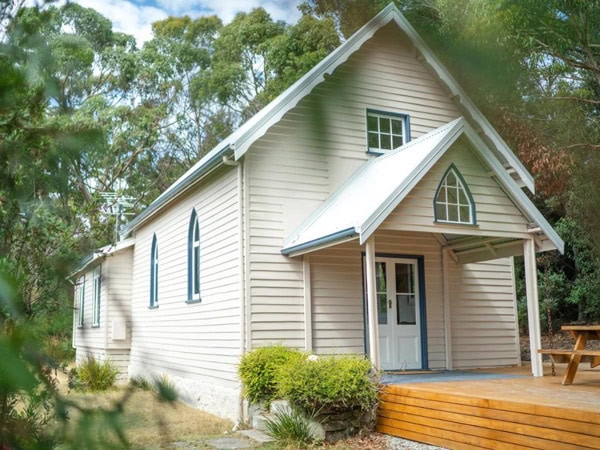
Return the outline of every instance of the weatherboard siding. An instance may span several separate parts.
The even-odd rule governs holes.
[[[94,269],[88,270],[85,274],[84,320],[83,327],[75,327],[73,341],[77,351],[77,359],[79,360],[93,349],[98,351],[105,349],[106,318],[107,285],[108,266],[104,261],[101,266],[102,273],[101,278],[101,299],[100,321],[99,326],[92,327],[93,293],[93,273]],[[77,325],[77,309],[75,312],[75,322]]]
[[[184,401],[224,417],[235,418],[235,405],[239,384],[236,375],[240,352],[240,313],[238,255],[239,211],[237,199],[237,169],[228,167],[218,172],[138,230],[135,236],[132,312],[133,316],[130,376],[156,377],[165,374],[174,381]],[[198,214],[200,237],[200,279],[201,303],[185,303],[188,299],[188,230],[193,207]],[[156,233],[159,256],[158,281],[158,308],[149,308],[151,242]],[[214,393],[220,390],[224,393],[220,401]]]
[[[479,263],[459,264],[449,261],[450,304],[453,368],[470,368],[520,364],[518,338],[516,334],[517,324],[517,317],[512,265],[509,257]]]
[[[304,347],[304,328],[303,305],[304,299],[302,259],[283,257],[280,252],[284,241],[303,220],[322,203],[368,159],[366,137],[366,111],[372,109],[409,114],[412,138],[416,138],[460,116],[457,108],[424,65],[419,62],[405,37],[392,25],[382,29],[294,108],[252,145],[244,160],[244,166],[247,173],[249,264],[248,280],[251,305],[249,325],[250,344],[251,348],[276,342],[295,347]],[[332,352],[356,349],[360,346],[356,338],[350,343],[338,341],[329,347]]]
[[[488,170],[464,141],[459,140],[448,151],[407,195],[401,203],[382,223],[381,228],[387,229],[425,231],[440,233],[506,237],[511,238],[529,238],[527,227],[528,221],[503,190],[495,179],[490,175]],[[452,163],[458,168],[471,192],[475,203],[477,222],[476,226],[469,225],[434,223],[434,215],[433,202],[437,188],[448,168]]]
[[[129,349],[131,345],[131,327],[132,325],[131,314],[133,255],[133,248],[131,247],[107,257],[106,262],[108,274],[105,278],[107,284],[108,294],[108,335],[107,349]],[[117,321],[123,321],[125,325],[126,338],[117,340],[113,339],[113,325]]]

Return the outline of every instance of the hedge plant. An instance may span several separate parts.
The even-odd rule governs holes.
[[[326,414],[341,411],[357,409],[369,411],[375,406],[377,399],[377,385],[370,377],[371,365],[368,360],[361,358],[348,356],[338,357],[329,356],[316,359],[303,359],[291,361],[281,367],[277,375],[278,392],[280,397],[286,399],[291,403],[302,408],[307,411],[318,411]]]
[[[293,362],[305,360],[305,354],[297,350],[288,348],[281,345],[273,345],[275,346],[262,347],[245,354],[241,359],[238,371],[244,387],[244,394],[249,401],[253,403],[264,401],[268,403],[277,398],[278,387],[276,378],[280,368]]]

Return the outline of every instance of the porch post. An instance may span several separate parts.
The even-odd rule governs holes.
[[[377,298],[376,289],[376,277],[375,254],[375,241],[374,236],[370,236],[366,242],[366,275],[367,299],[368,321],[369,351],[370,361],[376,369],[380,368],[378,324]]]
[[[530,343],[531,363],[532,374],[536,377],[543,376],[542,355],[537,352],[541,347],[541,338],[539,308],[537,273],[537,268],[535,246],[535,242],[532,238],[523,240],[526,289],[528,317],[528,323]]]

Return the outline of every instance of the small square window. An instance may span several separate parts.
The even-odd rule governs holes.
[[[401,146],[409,141],[408,115],[388,113],[373,111],[367,111],[367,138],[369,151],[378,152],[392,150]]]

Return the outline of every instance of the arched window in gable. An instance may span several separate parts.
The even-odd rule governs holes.
[[[158,254],[158,246],[157,241],[156,234],[153,235],[151,250],[150,280],[150,308],[154,308],[158,307],[158,269],[159,265]]]
[[[195,209],[193,209],[190,221],[188,236],[188,302],[196,302],[200,301],[200,244],[199,223],[197,214]]]
[[[454,164],[451,164],[445,173],[436,191],[434,199],[434,212],[435,222],[462,224],[476,224],[476,210],[474,201],[470,191],[464,179]]]

